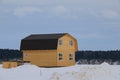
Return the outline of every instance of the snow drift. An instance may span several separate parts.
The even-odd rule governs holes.
[[[69,67],[53,68],[41,68],[34,65],[27,64],[25,65],[20,66],[16,68],[8,69],[3,69],[0,65],[0,80],[120,80],[120,70],[119,65],[110,65],[106,63],[102,63],[101,65],[77,65]]]

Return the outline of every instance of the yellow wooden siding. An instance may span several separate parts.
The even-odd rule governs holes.
[[[18,66],[18,63],[14,61],[15,62],[6,61],[8,62],[3,62],[2,65],[3,68],[13,68]]]
[[[68,34],[66,34],[66,35],[58,39],[61,40],[62,40],[62,45],[60,45],[58,44],[57,50],[67,50],[65,49],[70,50],[72,50],[77,51],[78,49],[77,40]],[[70,44],[69,46],[69,41],[72,40],[73,44],[72,47]]]
[[[58,51],[57,60],[57,66],[70,66],[75,64],[75,56],[73,51]],[[59,53],[62,53],[63,54],[62,59],[63,60],[59,60]],[[69,60],[69,54],[73,54],[73,60]]]
[[[11,62],[11,67],[17,67],[18,65],[18,63],[16,62]]]
[[[58,45],[60,44],[58,42],[57,52],[58,56],[57,54],[57,66],[68,66],[76,64],[75,63],[75,52],[78,50],[77,43],[76,39],[71,36],[68,34],[66,34],[66,35],[58,39],[61,40],[62,40],[62,45]],[[59,60],[59,53],[62,53],[63,55],[63,59],[61,60]],[[73,60],[69,60],[69,54],[73,54]],[[69,43],[70,39],[73,43],[72,47]]]
[[[34,64],[38,66],[49,66],[47,67],[52,66],[56,66],[57,64],[57,56],[56,58],[57,54],[56,55],[57,51],[55,50],[23,50],[23,60],[26,61],[30,61],[32,65],[33,64]]]
[[[75,52],[78,51],[78,43],[76,39],[74,39],[75,47]]]

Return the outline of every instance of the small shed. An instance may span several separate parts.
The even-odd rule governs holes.
[[[5,68],[13,68],[19,66],[19,63],[16,61],[5,61],[2,63],[2,67]]]

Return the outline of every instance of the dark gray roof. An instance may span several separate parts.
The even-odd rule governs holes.
[[[62,37],[64,35],[68,33],[59,33],[57,34],[33,34],[21,40],[21,43],[20,50],[53,50],[57,49],[58,38]]]
[[[56,34],[33,34],[23,39],[26,40],[34,40],[47,39],[57,39],[61,37],[66,34],[68,33],[60,33]]]

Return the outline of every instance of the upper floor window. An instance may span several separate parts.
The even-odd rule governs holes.
[[[62,53],[59,53],[59,60],[62,60],[63,58],[63,57]]]
[[[60,45],[64,44],[63,43],[62,40],[59,40],[58,43]]]
[[[73,44],[72,40],[69,40],[69,45],[72,46]]]
[[[70,53],[69,56],[69,60],[73,60],[73,54]]]

